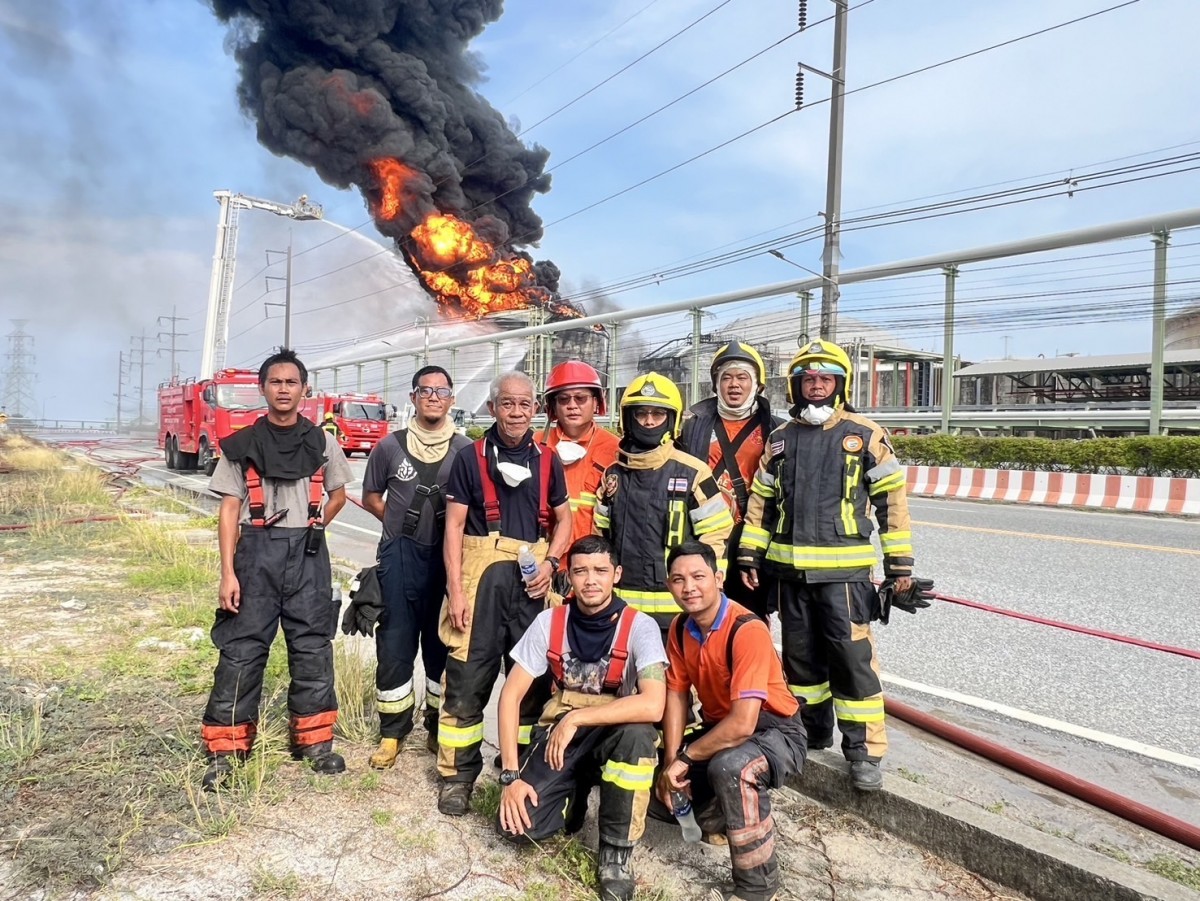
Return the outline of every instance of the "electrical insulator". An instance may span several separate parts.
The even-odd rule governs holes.
[[[799,0],[798,5],[798,26],[800,31],[802,31],[806,28],[807,22],[807,0]]]
[[[804,71],[801,67],[797,72],[796,76],[795,97],[795,106],[796,110],[802,109],[803,103],[804,77]]]

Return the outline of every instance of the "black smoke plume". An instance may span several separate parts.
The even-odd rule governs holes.
[[[529,206],[535,194],[549,190],[550,176],[544,172],[549,153],[540,146],[525,147],[501,116],[473,87],[481,77],[481,63],[466,48],[470,41],[501,14],[504,0],[209,0],[218,18],[231,25],[234,51],[241,68],[240,103],[257,124],[258,138],[267,149],[311,166],[325,182],[338,187],[359,186],[374,212],[379,190],[367,163],[380,157],[395,157],[428,178],[406,188],[406,201],[399,217],[376,223],[388,235],[399,240],[434,209],[474,221],[490,215],[507,229],[506,240],[517,245],[535,244],[542,236],[542,220]]]

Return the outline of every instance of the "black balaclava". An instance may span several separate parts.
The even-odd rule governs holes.
[[[600,613],[588,615],[582,611],[577,599],[572,596],[568,599],[570,609],[567,621],[567,642],[574,657],[585,663],[594,663],[602,659],[612,646],[622,610],[628,605],[614,594],[609,605]]]
[[[677,414],[672,410],[667,409],[667,418],[662,425],[652,429],[639,425],[634,414],[634,407],[627,407],[622,413],[622,426],[623,436],[621,442],[622,449],[634,453],[643,453],[656,449],[664,443],[664,437],[673,431]]]

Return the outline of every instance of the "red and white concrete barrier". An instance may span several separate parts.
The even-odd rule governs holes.
[[[1032,504],[1096,508],[1200,516],[1200,479],[1086,474],[928,466],[907,466],[907,481],[909,494]]]

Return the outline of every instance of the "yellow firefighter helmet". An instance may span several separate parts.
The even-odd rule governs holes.
[[[845,380],[840,399],[843,404],[851,391],[852,367],[850,358],[842,348],[830,341],[819,339],[810,342],[800,349],[789,365],[788,370],[787,395],[789,403],[794,405],[804,402],[799,388],[800,378],[806,371],[820,371],[842,376]]]
[[[627,409],[634,406],[651,406],[667,409],[672,416],[668,432],[673,439],[679,436],[682,425],[683,401],[677,386],[669,379],[659,373],[651,372],[636,377],[625,390],[620,403],[622,424],[624,429],[624,414]]]

